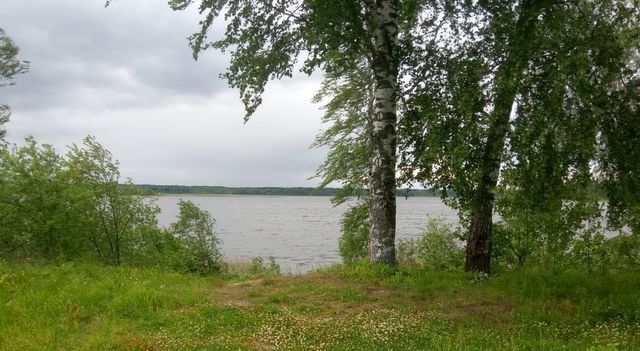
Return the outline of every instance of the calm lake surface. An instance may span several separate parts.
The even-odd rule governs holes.
[[[157,203],[162,211],[158,218],[161,225],[167,226],[176,219],[178,212],[177,202],[181,199],[191,201],[211,213],[216,220],[215,232],[222,241],[222,252],[228,260],[247,260],[257,256],[265,257],[274,256],[284,272],[299,273],[340,261],[337,242],[340,235],[340,221],[342,213],[350,207],[347,203],[334,208],[330,202],[330,197],[316,196],[248,196],[186,195],[167,195],[159,197]],[[415,238],[420,235],[426,224],[428,216],[435,217],[441,216],[451,223],[457,223],[457,214],[436,197],[414,197],[409,199],[397,198],[397,239]]]

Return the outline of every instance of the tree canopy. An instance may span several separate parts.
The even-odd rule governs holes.
[[[637,170],[616,150],[625,149],[626,154],[637,154],[638,137],[629,134],[638,124],[637,102],[630,96],[637,96],[637,70],[633,56],[637,55],[640,15],[637,1],[585,1],[567,2],[522,0],[515,2],[444,2],[436,26],[440,31],[427,38],[436,44],[430,47],[414,45],[407,69],[412,78],[406,113],[401,121],[401,167],[404,179],[416,179],[454,192],[457,196],[449,201],[458,208],[469,226],[467,269],[488,271],[493,204],[496,192],[500,194],[497,211],[506,219],[526,216],[530,227],[545,228],[545,222],[571,218],[572,224],[565,222],[561,224],[573,235],[583,220],[599,213],[585,209],[593,206],[594,188],[606,187],[610,207],[608,213],[612,219],[619,218],[616,208],[627,214],[635,212],[639,190],[632,179],[638,179]],[[442,31],[448,33],[444,43],[438,43]],[[628,216],[625,223],[634,226],[633,219]],[[474,254],[479,261],[470,262]]]
[[[29,61],[22,61],[18,59],[19,49],[11,39],[6,34],[4,30],[0,27],[0,87],[5,87],[9,85],[14,85],[14,76],[24,73],[28,71],[29,65]],[[8,122],[11,114],[8,106],[4,104],[0,103],[0,145],[4,145],[4,138],[6,134],[6,131],[3,126]]]

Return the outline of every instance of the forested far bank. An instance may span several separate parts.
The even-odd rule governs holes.
[[[263,195],[286,196],[335,196],[340,192],[341,188],[333,188],[329,187],[321,189],[312,187],[236,187],[214,186],[198,186],[176,185],[162,185],[138,184],[137,187],[146,194],[153,195],[177,194],[212,195]],[[419,189],[401,188],[396,190],[396,196],[401,197],[412,197],[441,196],[438,191],[430,189]],[[362,190],[360,195],[366,195],[366,191]]]

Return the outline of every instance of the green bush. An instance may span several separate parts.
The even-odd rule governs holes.
[[[427,224],[427,228],[418,242],[417,256],[418,260],[423,266],[438,269],[448,270],[461,268],[464,261],[464,251],[456,240],[459,236],[458,232],[453,229],[451,224],[445,222],[441,219],[430,218]]]
[[[178,220],[170,225],[170,230],[175,237],[180,239],[186,249],[179,250],[179,258],[182,262],[181,266],[189,272],[206,275],[207,274],[218,273],[222,271],[222,255],[219,249],[220,241],[215,235],[213,229],[215,221],[212,217],[209,212],[201,209],[191,201],[186,201],[180,200],[178,204],[179,210],[179,215]]]
[[[460,236],[458,231],[453,229],[452,225],[446,222],[441,218],[430,218],[422,235],[417,239],[401,240],[398,245],[398,261],[404,264],[411,265],[419,265],[426,268],[440,270],[454,270],[462,267],[464,260],[464,252],[458,240]]]
[[[510,226],[504,223],[495,223],[493,226],[493,231],[491,243],[492,247],[492,255],[493,265],[497,265],[509,269],[513,269],[521,267],[527,262],[530,257],[534,255],[537,247],[537,237],[534,231],[530,231],[520,227]]]
[[[66,155],[58,155],[52,146],[39,144],[31,137],[22,145],[0,150],[0,215],[2,222],[0,229],[0,257],[10,261],[56,262],[74,260],[95,261],[113,265],[125,265],[168,268],[176,271],[206,274],[218,272],[222,269],[219,242],[213,232],[214,219],[191,202],[180,202],[180,216],[168,231],[159,227],[156,219],[160,210],[153,200],[143,196],[130,180],[121,180],[118,163],[109,152],[92,137],[86,137],[80,145],[72,144]]]
[[[574,227],[573,232],[567,232],[560,236],[563,239],[558,239],[557,233],[545,231],[545,226],[536,227],[532,224],[529,228],[518,224],[502,222],[495,224],[492,239],[492,255],[494,264],[500,268],[512,270],[525,267],[540,268],[557,271],[568,271],[605,272],[613,270],[623,270],[640,266],[640,240],[638,234],[630,234],[623,231],[618,232],[615,236],[607,237],[597,219],[581,223],[581,227]]]
[[[612,264],[616,267],[621,268],[636,268],[640,267],[640,233],[635,233],[631,234],[622,232],[618,236],[605,240],[605,246],[610,253]]]
[[[354,206],[344,213],[341,222],[342,235],[339,239],[338,245],[340,255],[345,263],[351,263],[362,260],[368,257],[368,242],[369,238],[368,217],[369,203],[365,202]]]
[[[90,198],[84,188],[74,186],[72,177],[62,157],[56,153],[52,145],[40,145],[32,138],[27,138],[23,146],[16,146],[0,151],[0,256],[10,260],[45,260],[49,261],[64,260],[83,255],[90,250],[90,242],[85,233],[92,226],[85,213],[90,205]]]
[[[603,232],[587,230],[575,239],[569,253],[569,257],[575,261],[573,265],[589,272],[598,271],[604,272],[617,269],[626,269],[640,266],[640,241],[638,235],[629,234],[622,232],[615,236],[610,238],[606,238]]]
[[[595,270],[603,270],[610,266],[612,259],[610,250],[608,250],[606,243],[607,240],[601,231],[591,230],[586,230],[573,241],[572,246],[569,251],[569,258],[574,259],[580,268],[584,268],[590,273]]]
[[[261,277],[279,275],[281,271],[280,266],[276,262],[274,256],[269,256],[266,263],[262,257],[254,257],[251,262],[250,274],[254,276],[263,276]]]

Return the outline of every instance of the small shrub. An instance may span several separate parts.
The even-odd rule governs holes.
[[[611,238],[606,238],[601,231],[586,231],[574,240],[570,253],[570,257],[582,268],[586,268],[587,272],[600,271],[605,271],[615,269],[626,269],[640,266],[640,241],[638,235],[632,235],[622,232],[616,236]]]
[[[213,226],[215,221],[207,211],[201,209],[191,201],[186,201],[180,200],[178,204],[180,213],[177,222],[170,224],[170,230],[176,237],[181,239],[187,248],[186,252],[183,252],[182,258],[187,264],[188,271],[200,274],[207,274],[218,273],[222,271],[222,255],[219,249],[220,241],[215,235],[213,231]]]
[[[417,257],[419,262],[424,266],[436,269],[457,269],[463,266],[464,255],[463,249],[458,244],[457,239],[459,236],[457,231],[453,230],[452,225],[446,222],[442,219],[430,218],[425,231],[418,243]]]
[[[398,261],[406,265],[419,265],[427,268],[439,270],[449,270],[461,268],[464,258],[464,252],[458,242],[459,232],[453,229],[451,224],[445,223],[443,219],[439,218],[429,218],[427,226],[420,238],[416,239],[402,240],[398,243],[397,250]]]
[[[369,202],[354,206],[344,213],[341,221],[342,235],[339,239],[338,245],[340,255],[345,263],[351,263],[362,260],[368,257],[368,241],[369,237],[368,218]]]
[[[250,273],[255,276],[263,276],[261,277],[279,275],[281,272],[281,268],[276,262],[274,256],[269,256],[267,262],[261,257],[254,257],[251,264]]]
[[[492,252],[492,265],[497,265],[504,268],[513,269],[522,267],[535,252],[537,238],[532,231],[501,222],[493,224],[493,231],[491,240]]]
[[[410,239],[402,239],[397,242],[396,248],[396,258],[398,263],[407,266],[415,266],[419,265],[417,256],[418,248],[418,240]]]
[[[630,234],[622,232],[617,236],[606,240],[605,245],[611,256],[611,263],[620,268],[635,268],[640,267],[640,234],[636,233]]]
[[[590,273],[596,270],[606,269],[609,265],[611,258],[606,246],[606,239],[601,231],[587,230],[574,240],[573,244],[570,250],[570,257],[577,261],[580,266],[585,268]]]

